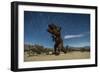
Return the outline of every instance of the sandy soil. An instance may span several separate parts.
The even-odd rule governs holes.
[[[53,55],[44,55],[32,56],[28,56],[28,54],[26,52],[24,55],[24,60],[25,62],[34,61],[44,61],[57,60],[65,60],[78,59],[89,59],[90,57],[90,52],[84,52],[74,51],[76,52],[71,52],[64,54],[63,53],[57,56]]]

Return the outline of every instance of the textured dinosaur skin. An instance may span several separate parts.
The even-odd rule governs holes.
[[[51,34],[52,38],[55,43],[54,46],[54,53],[52,54],[59,55],[61,50],[63,52],[66,53],[66,51],[64,47],[63,46],[63,41],[61,37],[61,27],[58,26],[54,24],[50,24],[49,26],[48,24],[48,28],[47,31]]]

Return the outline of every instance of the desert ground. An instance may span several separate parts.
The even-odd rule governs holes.
[[[28,56],[27,52],[24,53],[24,60],[25,62],[38,61],[44,61],[57,60],[67,60],[80,59],[89,59],[90,57],[90,52],[85,52],[75,51],[73,52],[69,52],[65,54],[61,53],[61,54],[57,56],[53,55],[44,55],[32,56]]]

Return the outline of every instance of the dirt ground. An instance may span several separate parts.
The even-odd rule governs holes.
[[[44,55],[32,56],[28,56],[28,54],[26,52],[24,55],[24,60],[25,62],[34,61],[44,61],[57,60],[66,60],[79,59],[89,59],[90,57],[90,52],[85,52],[73,51],[75,52],[71,52],[64,54],[63,53],[57,56],[53,55]]]

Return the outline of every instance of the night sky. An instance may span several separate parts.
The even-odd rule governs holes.
[[[62,13],[46,12],[38,12],[28,11],[24,11],[24,44],[38,44],[48,48],[53,48],[54,44],[54,42],[52,40],[51,35],[47,32],[48,24],[54,23],[54,24],[58,25],[62,28],[61,31],[62,37],[64,44],[64,46],[68,45],[70,46],[77,47],[90,46],[90,15],[88,14],[81,14],[77,13],[79,14],[71,13]]]

